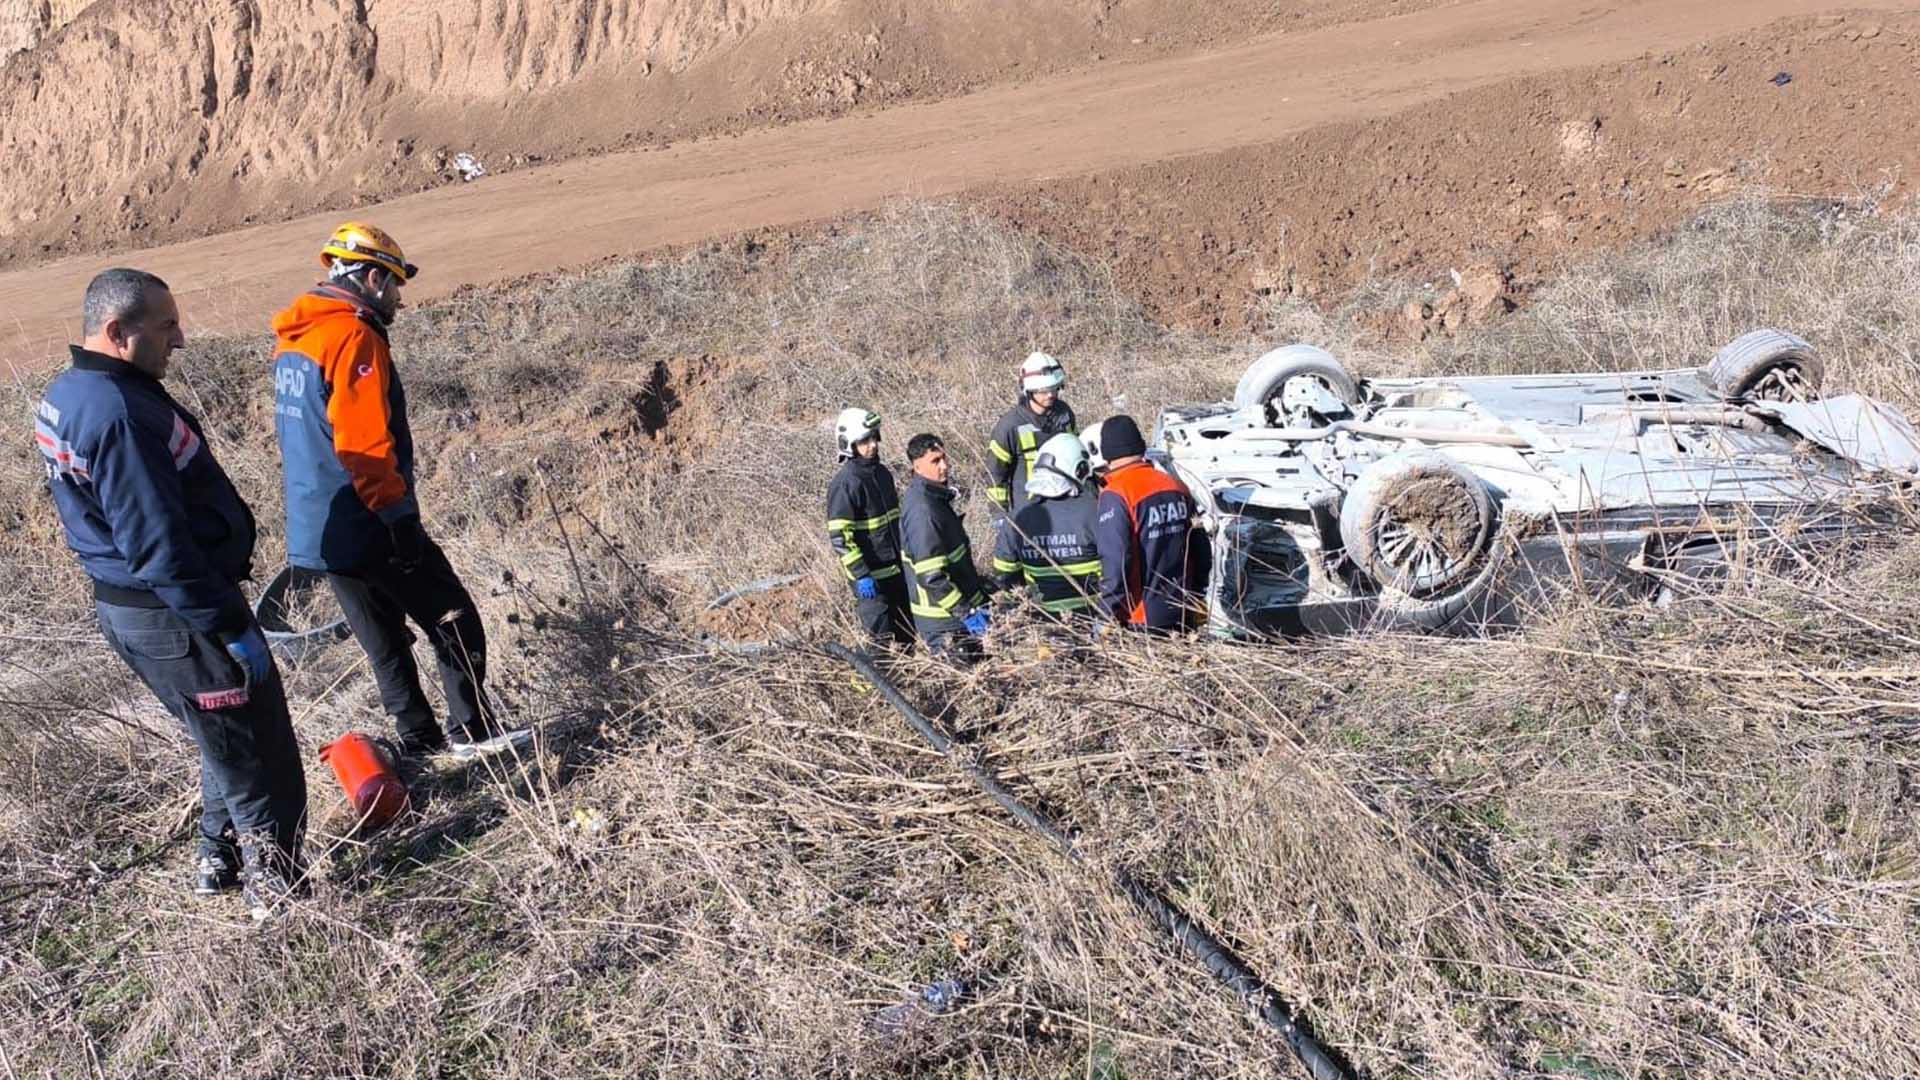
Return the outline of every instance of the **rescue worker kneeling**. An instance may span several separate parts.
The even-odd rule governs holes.
[[[1097,548],[1096,525],[1097,504],[1090,460],[1079,436],[1065,432],[1051,437],[1038,451],[1026,490],[1030,500],[1012,519],[1011,526],[1023,579],[1033,588],[1042,609],[1057,616],[1094,613],[1100,590],[1101,563]]]

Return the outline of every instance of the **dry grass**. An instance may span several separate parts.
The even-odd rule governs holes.
[[[851,635],[817,530],[832,411],[855,401],[879,406],[894,454],[917,429],[948,431],[969,475],[1025,351],[1043,346],[1068,361],[1082,419],[1223,393],[1258,346],[1192,340],[1145,323],[1093,269],[946,207],[904,206],[789,246],[731,245],[463,298],[410,315],[398,340],[421,443],[427,514],[484,601],[505,697],[546,732],[539,760],[510,773],[444,771],[420,778],[424,811],[373,839],[350,839],[330,776],[312,771],[319,895],[282,926],[254,932],[233,905],[192,903],[180,889],[194,782],[183,741],[98,645],[26,453],[0,458],[0,529],[10,613],[0,631],[0,1074],[80,1076],[1268,1076],[1291,1068],[1284,1050],[1102,888],[1008,824],[837,664],[799,650],[765,660],[707,654],[697,633]],[[1096,654],[1017,620],[996,629],[992,660],[964,674],[912,658],[898,666],[908,693],[1080,836],[1097,861],[1125,861],[1171,889],[1372,1076],[1720,1076],[1913,1073],[1919,888],[1910,784],[1920,668],[1920,546],[1906,541],[1659,610],[1565,598],[1524,633],[1489,642],[1378,638],[1267,649],[1135,640]],[[1720,339],[1764,321],[1799,329],[1827,350],[1834,379],[1911,404],[1909,221],[1737,207],[1659,248],[1573,271],[1532,309],[1479,338],[1367,364],[1431,370],[1697,362]],[[181,376],[264,522],[279,516],[259,341],[209,343]],[[350,646],[318,655],[290,674],[304,744],[384,723]],[[976,987],[962,1009],[883,1040],[871,1018],[919,984],[951,973]],[[714,621],[700,603],[729,584],[795,570],[807,581]],[[1338,344],[1340,314],[1311,317]]]

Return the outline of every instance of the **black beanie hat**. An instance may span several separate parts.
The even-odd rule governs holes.
[[[1137,424],[1130,416],[1122,414],[1108,418],[1101,424],[1097,440],[1101,455],[1105,459],[1110,461],[1120,458],[1145,455],[1146,445]]]

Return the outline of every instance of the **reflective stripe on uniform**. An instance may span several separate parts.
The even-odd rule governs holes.
[[[1025,426],[1017,433],[1020,441],[1021,455],[1025,468],[1026,480],[1031,481],[1038,449],[1036,430],[1030,426]]]
[[[885,566],[870,571],[869,576],[876,580],[883,580],[897,576],[902,572],[898,564]]]
[[[1013,461],[1013,454],[1003,446],[998,440],[990,442],[990,449],[994,456],[1004,463],[1010,465]]]
[[[855,532],[873,532],[901,519],[901,511],[896,508],[877,517],[859,520],[849,519],[832,519],[827,522],[828,532],[841,532],[849,529]]]
[[[993,559],[993,565],[996,572],[1003,574],[1011,574],[1021,571],[1021,564],[1016,561],[1008,560],[996,554]]]
[[[1010,489],[1005,486],[989,486],[986,491],[989,499],[1003,505],[1007,503],[1010,497]]]
[[[1040,606],[1045,612],[1056,613],[1089,609],[1095,605],[1092,596],[1076,595],[1055,600],[1041,600]]]
[[[1102,565],[1101,561],[1093,560],[1056,566],[1051,564],[1041,565],[1021,564],[1017,567],[1023,570],[1029,578],[1078,578],[1100,573]]]
[[[938,555],[912,562],[912,566],[916,573],[922,573],[939,570],[964,561],[969,557],[969,545],[963,544],[957,549],[945,555]]]

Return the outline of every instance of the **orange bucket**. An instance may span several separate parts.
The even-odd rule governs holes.
[[[387,754],[376,741],[357,732],[349,732],[319,751],[320,760],[329,764],[348,799],[359,815],[361,828],[377,828],[390,822],[407,807],[408,789],[395,774]]]

